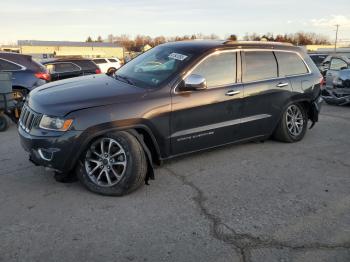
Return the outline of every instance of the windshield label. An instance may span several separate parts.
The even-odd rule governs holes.
[[[174,59],[182,61],[186,59],[187,57],[187,56],[182,54],[176,53],[172,53],[167,57]]]

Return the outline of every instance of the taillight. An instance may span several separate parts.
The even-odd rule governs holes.
[[[95,70],[95,74],[101,74],[101,70],[99,68]]]
[[[51,82],[51,78],[50,74],[49,74],[45,72],[37,72],[39,73],[35,73],[35,77],[39,79],[41,79],[49,82],[50,80]]]

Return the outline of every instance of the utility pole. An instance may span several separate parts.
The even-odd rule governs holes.
[[[337,24],[335,25],[336,27],[336,31],[335,44],[334,51],[336,54],[337,50],[337,46],[338,34],[339,26],[341,25]]]

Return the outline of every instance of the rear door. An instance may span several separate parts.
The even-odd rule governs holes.
[[[237,77],[237,52],[233,51],[219,51],[209,55],[195,66],[190,73],[203,76],[207,82],[207,89],[195,91],[180,91],[176,88],[172,94],[171,134],[170,133],[172,153],[174,155],[211,147],[230,142],[235,139],[238,129],[241,112],[242,91],[242,85]]]
[[[242,73],[242,80],[244,87],[243,112],[241,120],[240,134],[241,138],[250,138],[270,134],[275,126],[279,118],[281,110],[290,96],[291,86],[289,79],[285,77],[278,77],[278,67],[276,58],[272,50],[247,50],[243,52]]]
[[[329,88],[333,88],[333,80],[339,77],[339,72],[343,69],[347,68],[347,63],[343,60],[339,58],[332,58],[330,62],[329,70],[326,73],[326,87]]]

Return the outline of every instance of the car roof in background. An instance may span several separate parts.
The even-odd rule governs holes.
[[[42,59],[41,62],[43,64],[51,63],[56,62],[65,62],[82,61],[92,61],[92,59],[79,57],[69,57],[65,58],[58,58]]]
[[[35,71],[42,69],[42,64],[41,64],[37,62],[32,59],[32,56],[28,55],[26,55],[10,52],[0,52],[0,58],[19,64],[31,70],[37,70]]]

